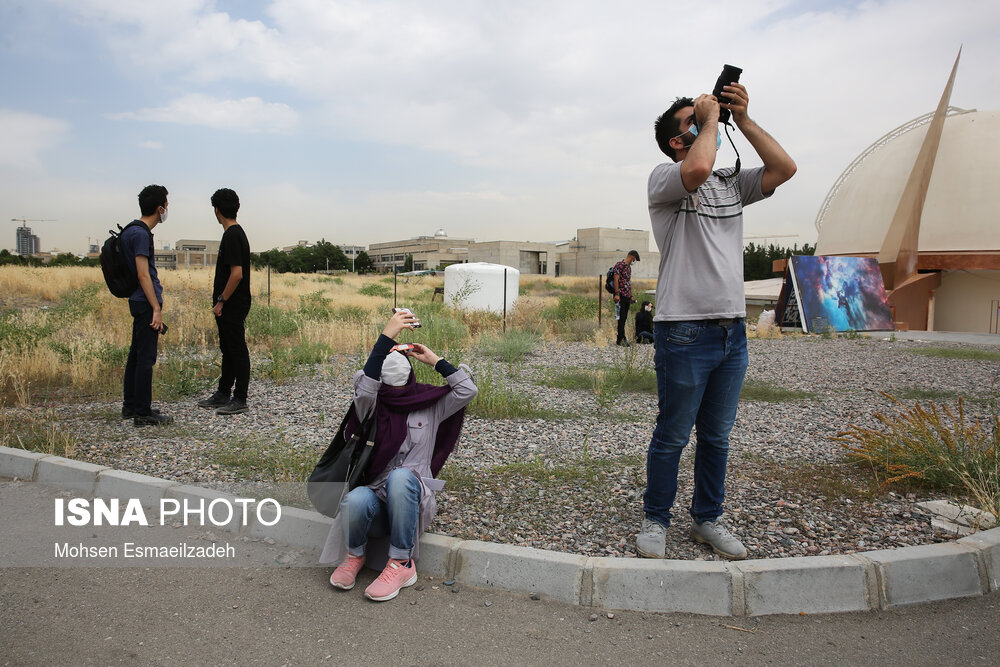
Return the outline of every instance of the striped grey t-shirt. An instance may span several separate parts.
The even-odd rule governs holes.
[[[743,170],[734,178],[723,178],[732,174],[733,168],[719,170],[693,192],[688,193],[681,179],[681,162],[659,164],[651,173],[648,184],[648,203],[653,232],[660,254],[654,321],[673,321],[745,317],[745,302],[743,272],[743,207],[769,196],[760,191],[764,167]]]

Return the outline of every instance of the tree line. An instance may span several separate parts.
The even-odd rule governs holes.
[[[38,257],[30,256],[23,256],[12,253],[7,249],[2,249],[0,252],[0,266],[9,265],[14,265],[35,267],[50,266],[100,266],[99,258],[80,258],[71,253],[61,253],[47,262]]]
[[[259,253],[251,253],[251,264],[258,269],[270,266],[272,270],[279,272],[302,273],[311,273],[322,270],[343,270],[364,273],[375,271],[374,263],[365,251],[359,252],[352,266],[352,261],[343,252],[340,247],[324,240],[322,240],[311,246],[297,246],[286,252],[276,248]]]
[[[800,250],[797,244],[790,248],[770,244],[766,247],[762,245],[756,245],[751,242],[744,247],[744,281],[759,280],[775,277],[779,275],[772,271],[772,264],[774,260],[787,259],[793,255],[811,255],[815,253],[816,246],[805,243]]]
[[[367,252],[362,251],[357,255],[352,268],[352,262],[339,247],[323,239],[311,246],[298,246],[287,252],[275,248],[259,253],[251,253],[251,262],[257,269],[269,266],[276,272],[311,273],[322,270],[353,270],[358,273],[367,273],[375,271],[375,265]],[[744,280],[759,280],[777,276],[772,271],[772,261],[789,258],[792,254],[811,255],[815,253],[815,245],[805,244],[800,248],[797,244],[790,248],[769,244],[765,247],[751,242],[744,247]],[[23,257],[3,248],[0,252],[0,265],[43,266],[99,266],[99,258],[80,258],[70,253],[62,253],[45,263],[38,257]],[[412,270],[412,255],[407,255],[402,271]]]

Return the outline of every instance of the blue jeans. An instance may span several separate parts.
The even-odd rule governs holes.
[[[694,321],[654,322],[655,352],[659,412],[647,455],[647,488],[644,495],[644,509],[646,517],[668,528],[677,490],[678,465],[681,454],[689,439],[692,426],[697,427],[697,444],[694,466],[694,487],[690,515],[698,523],[717,519],[722,513],[730,433],[734,423],[748,360],[745,323],[741,318],[728,326]]]
[[[415,474],[407,468],[397,468],[390,473],[386,482],[386,501],[380,500],[374,491],[365,486],[360,486],[350,491],[346,498],[348,518],[348,552],[355,556],[364,556],[369,536],[376,537],[390,536],[389,558],[408,561],[414,548],[418,523],[421,486]]]

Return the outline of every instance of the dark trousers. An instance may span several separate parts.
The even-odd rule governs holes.
[[[123,408],[133,411],[138,415],[151,415],[152,370],[157,358],[158,332],[149,326],[152,319],[153,308],[145,301],[130,301],[129,306],[133,320],[131,344],[123,378]]]
[[[219,392],[228,395],[232,392],[233,398],[246,402],[250,375],[250,359],[245,337],[245,320],[249,311],[249,305],[226,302],[223,307],[221,316],[216,318],[219,335],[219,344],[222,355],[222,368],[218,388]]]
[[[627,343],[627,337],[625,333],[625,326],[630,306],[632,302],[631,297],[620,296],[619,301],[620,313],[617,325],[617,344],[626,341]]]

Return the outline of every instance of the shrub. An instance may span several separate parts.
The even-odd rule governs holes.
[[[358,293],[362,295],[386,299],[390,299],[392,297],[393,293],[392,289],[384,285],[376,283],[371,283],[364,286],[358,290]]]
[[[300,305],[298,311],[302,316],[311,319],[321,321],[327,321],[331,319],[331,312],[330,307],[332,300],[324,294],[323,290],[319,290],[299,297]]]
[[[276,338],[284,338],[295,334],[299,331],[300,325],[298,318],[289,312],[274,306],[265,306],[253,305],[248,314],[245,325],[248,342],[260,342]]]
[[[552,309],[551,316],[555,319],[561,321],[569,321],[596,318],[598,313],[598,303],[597,299],[585,296],[574,294],[563,294],[558,297],[558,304]]]
[[[967,423],[961,397],[956,415],[946,407],[939,408],[932,403],[929,411],[919,404],[895,416],[874,415],[881,428],[864,428],[852,424],[835,438],[848,452],[848,458],[868,464],[885,485],[907,480],[937,489],[965,491],[982,508],[1000,518],[1000,419],[995,412],[987,422]],[[883,394],[900,405],[894,397]]]

